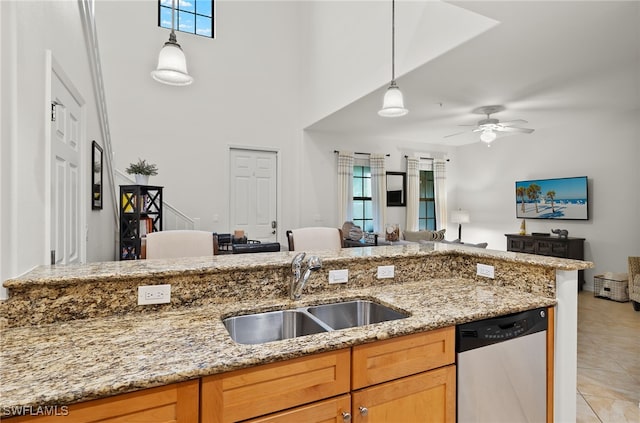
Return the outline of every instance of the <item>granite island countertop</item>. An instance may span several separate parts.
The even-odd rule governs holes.
[[[555,299],[514,288],[462,278],[428,279],[407,283],[344,289],[339,292],[326,292],[307,295],[295,303],[287,299],[248,299],[244,301],[183,309],[78,320],[3,329],[1,333],[0,372],[0,408],[19,406],[64,405],[187,380],[204,376],[351,346],[363,343],[445,327],[461,323],[555,304]],[[255,311],[264,311],[346,300],[357,298],[373,299],[391,307],[409,312],[408,318],[361,327],[311,335],[257,345],[241,345],[232,341],[221,321],[223,317]]]

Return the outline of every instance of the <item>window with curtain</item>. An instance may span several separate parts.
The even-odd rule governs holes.
[[[420,170],[419,201],[419,230],[436,230],[436,212],[435,201],[434,178],[434,172],[430,170]]]
[[[366,232],[373,232],[373,206],[371,184],[371,170],[369,166],[357,165],[353,167],[353,220],[354,224],[359,226]]]
[[[184,32],[214,38],[213,21],[214,4],[213,0],[200,0],[184,1],[176,0],[175,31]],[[171,29],[171,22],[172,0],[158,0],[158,26],[164,28]]]

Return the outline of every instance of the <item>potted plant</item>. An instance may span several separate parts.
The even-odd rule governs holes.
[[[135,178],[136,184],[143,185],[147,185],[148,183],[149,176],[154,176],[158,174],[158,169],[156,165],[149,163],[144,159],[140,159],[135,163],[130,163],[129,167],[125,171],[129,174],[133,174]]]

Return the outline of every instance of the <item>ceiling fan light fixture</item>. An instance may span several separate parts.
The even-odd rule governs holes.
[[[497,135],[493,130],[489,129],[487,130],[483,130],[480,136],[480,140],[488,144],[489,144],[496,139]]]
[[[385,117],[397,117],[406,115],[408,111],[404,106],[403,94],[399,88],[393,80],[385,93],[382,109],[378,111],[378,115]]]

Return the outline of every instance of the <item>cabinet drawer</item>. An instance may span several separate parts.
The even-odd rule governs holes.
[[[133,422],[140,423],[198,423],[199,379],[156,388],[152,388],[102,399],[75,404],[69,406],[67,415],[51,416],[27,416],[8,419],[7,422],[14,423],[28,422],[41,423],[55,422],[66,423],[92,423],[96,422],[107,423]],[[63,414],[63,410],[59,406],[56,412]]]
[[[453,326],[428,332],[416,334],[354,347],[352,357],[352,390],[414,374],[446,365],[454,362],[455,330]]]
[[[286,361],[278,363],[274,363],[203,378],[201,389],[201,418],[203,423],[217,422],[232,422],[256,417],[349,392],[350,362],[350,349],[345,349]]]
[[[338,397],[295,408],[290,410],[250,420],[247,422],[256,423],[327,423],[331,422],[338,423],[342,423],[350,420],[343,413],[351,413],[351,398],[349,394]]]
[[[568,258],[568,244],[560,242],[552,242],[538,241],[538,254],[543,255],[550,256]]]

